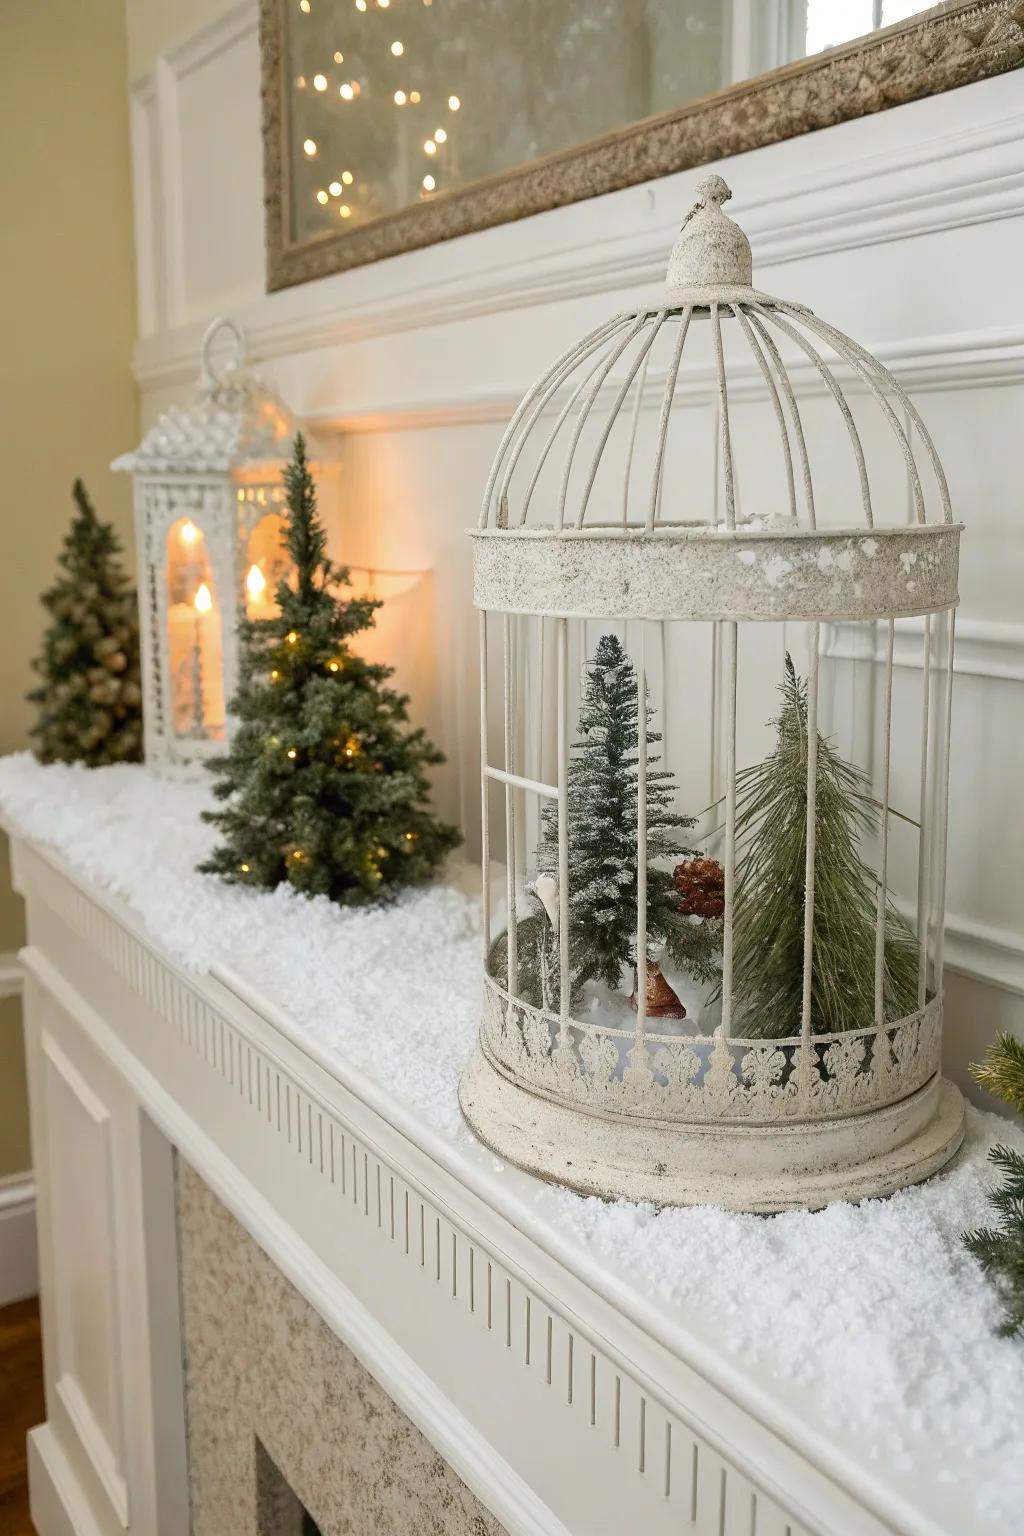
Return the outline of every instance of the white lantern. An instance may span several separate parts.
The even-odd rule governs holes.
[[[720,206],[731,194],[719,176],[705,178],[671,256],[664,298],[607,320],[556,361],[521,402],[496,454],[473,547],[481,635],[485,1005],[477,1049],[459,1086],[463,1113],[479,1136],[512,1163],[593,1194],[768,1211],[890,1192],[940,1169],[963,1139],[963,1099],[941,1076],[942,953],[952,636],[960,541],[939,459],[914,405],[878,360],[804,307],[754,290],[749,242]],[[796,882],[765,888],[755,854],[766,831],[750,788],[779,738],[767,727],[791,652],[806,680],[796,738]],[[855,848],[863,905],[860,948],[839,975],[844,1007],[830,1013],[814,966],[837,954],[831,858]],[[670,910],[674,934],[710,921],[716,981],[697,984],[651,942],[652,914]],[[631,901],[630,953],[639,979],[595,981],[581,960]],[[759,967],[778,967],[771,939],[789,933],[792,989],[777,1009],[753,1007]],[[632,688],[634,735],[613,749],[609,673],[611,657],[616,688]],[[840,764],[860,808],[856,844],[833,815]],[[671,871],[666,816],[687,812],[689,856]],[[672,894],[720,868],[718,905]],[[739,952],[754,932],[769,935],[761,953]],[[492,857],[501,870],[499,894],[491,890]]]
[[[255,618],[276,613],[275,589],[288,564],[281,543],[285,494],[282,478],[296,429],[290,413],[244,365],[244,337],[232,321],[215,320],[202,343],[200,384],[193,402],[185,409],[172,408],[155,423],[134,452],[119,457],[111,467],[133,475],[144,700],[146,762],[169,768],[193,764],[223,749],[230,728],[226,707],[237,682],[236,620],[240,609]],[[215,367],[212,348],[221,332],[229,334],[234,348],[227,361]]]

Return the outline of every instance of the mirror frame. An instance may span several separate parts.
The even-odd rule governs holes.
[[[290,227],[290,123],[286,35],[286,0],[260,0],[260,30],[268,291],[276,291],[415,249],[715,161],[1006,72],[1024,64],[1024,3],[1020,0],[950,0],[915,18],[726,88],[705,97],[384,216],[351,231],[328,231],[297,242]]]

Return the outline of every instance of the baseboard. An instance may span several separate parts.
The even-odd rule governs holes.
[[[0,1180],[0,1307],[36,1294],[38,1290],[38,1258],[37,1254],[35,1184],[30,1173]]]
[[[37,1536],[105,1536],[51,1427],[44,1424],[30,1431],[27,1439],[30,1500],[30,1513]]]

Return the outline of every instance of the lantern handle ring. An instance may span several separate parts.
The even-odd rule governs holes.
[[[217,317],[211,322],[204,335],[200,351],[202,380],[204,386],[209,388],[221,383],[227,374],[238,371],[244,363],[247,350],[245,331],[234,321],[225,317]],[[220,369],[215,369],[212,358],[212,351],[215,340],[222,331],[230,333],[234,344],[231,352]]]

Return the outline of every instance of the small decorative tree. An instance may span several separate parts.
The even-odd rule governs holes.
[[[458,831],[437,821],[425,805],[428,789],[425,769],[444,760],[420,730],[406,730],[408,699],[385,686],[392,669],[365,661],[350,648],[351,638],[371,625],[378,601],[366,598],[338,599],[334,589],[348,582],[348,573],[326,559],[326,536],[316,513],[315,492],[301,435],[286,474],[288,521],[284,540],[294,568],[294,585],[283,579],[277,589],[279,617],[239,620],[240,683],[230,707],[240,722],[228,753],[209,764],[216,777],[214,792],[225,808],[203,814],[222,831],[223,842],[199,868],[235,883],[271,888],[285,881],[307,894],[323,894],[341,904],[354,905],[394,896],[402,888],[427,878],[459,840]]]
[[[592,978],[617,988],[624,965],[636,965],[639,724],[638,680],[633,666],[618,637],[608,633],[601,638],[587,669],[579,717],[579,738],[572,745],[568,767],[569,945],[575,985]],[[707,979],[711,958],[699,943],[697,930],[681,912],[671,871],[658,862],[694,852],[681,841],[678,831],[694,826],[694,819],[671,811],[674,775],[655,766],[661,758],[649,755],[646,780],[647,876],[646,926],[649,963],[663,943],[675,964],[692,969],[699,979]],[[548,804],[543,811],[544,836],[537,855],[539,870],[548,875],[558,874],[558,809]],[[657,744],[662,737],[648,728],[647,744]],[[654,714],[645,700],[648,722]]]
[[[32,663],[43,679],[26,697],[40,708],[32,733],[38,743],[36,754],[42,762],[82,762],[89,766],[140,761],[142,748],[142,703],[136,594],[120,564],[121,546],[111,525],[98,520],[81,479],[72,487],[76,511],[57,561],[63,572],[41,599],[53,620],[44,633],[42,655]]]
[[[737,774],[737,818],[738,877],[734,911],[734,966],[735,1026],[738,1034],[779,1038],[799,1030],[803,988],[808,739],[806,688],[787,654],[775,750],[762,762]],[[811,1001],[811,1028],[821,1034],[870,1027],[874,1021],[874,976],[876,947],[877,879],[858,854],[858,836],[878,830],[878,811],[864,774],[843,760],[819,732],[817,743],[816,829]],[[883,979],[885,1018],[900,1018],[916,1009],[918,976],[917,946],[912,932],[887,900]]]
[[[964,1234],[964,1244],[995,1282],[1005,1302],[1006,1315],[999,1331],[1005,1336],[1024,1335],[1024,1155],[1000,1143],[991,1149],[988,1160],[1005,1176],[1003,1184],[989,1195],[989,1203],[1000,1219],[998,1227],[980,1229]],[[990,1046],[983,1064],[972,1069],[981,1085],[1024,1115],[1024,1044],[1008,1033],[999,1036]]]

